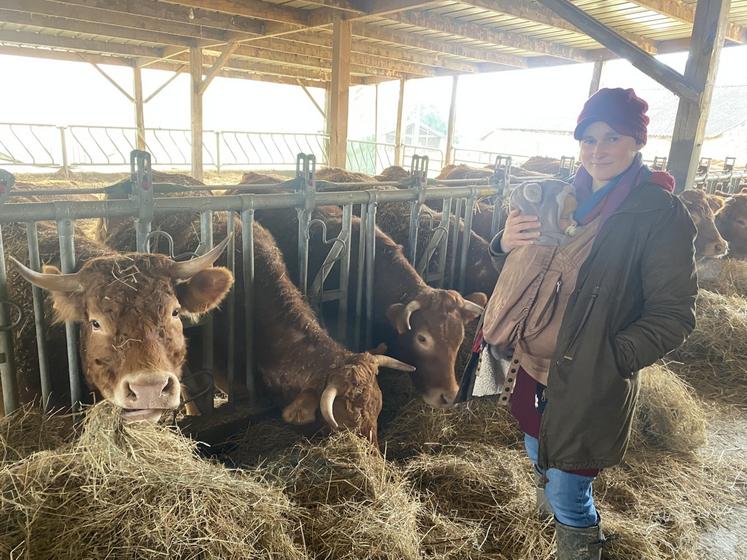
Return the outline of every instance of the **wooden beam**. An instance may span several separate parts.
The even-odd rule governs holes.
[[[338,17],[333,24],[333,44],[332,77],[330,89],[329,130],[330,144],[328,153],[330,166],[346,168],[348,116],[350,76],[350,48],[352,35],[351,30],[351,22]]]
[[[266,2],[254,0],[163,0],[163,2],[180,6],[186,6],[196,9],[201,9],[262,20],[295,24],[301,26],[308,25],[309,11],[285,6],[281,7],[277,5]]]
[[[668,161],[668,167],[675,179],[678,192],[693,186],[694,178],[700,156],[721,47],[724,39],[731,0],[698,0],[692,37],[692,44],[685,71],[685,77],[701,91],[702,95],[696,101],[680,98]]]
[[[445,161],[444,164],[454,164],[454,144],[456,115],[456,102],[459,76],[454,76],[452,80],[452,87],[448,121]]]
[[[368,15],[386,15],[415,9],[428,7],[439,2],[432,0],[429,1],[425,0],[360,0],[357,4],[360,8],[362,12]]]
[[[666,65],[658,61],[640,48],[596,20],[567,0],[538,0],[544,5],[570,21],[575,25],[585,30],[587,34],[623,58],[627,59],[637,68],[664,86],[678,95],[692,101],[697,101],[700,92],[692,86],[684,76]]]
[[[95,7],[89,7],[83,3],[69,4],[47,0],[3,0],[3,7],[12,10],[18,10],[35,14],[59,17],[96,24],[103,24],[175,35],[179,37],[187,37],[195,39],[206,39],[226,43],[229,39],[226,31],[214,28],[145,16],[135,12],[112,11]],[[105,5],[101,0],[96,0],[96,4]],[[183,21],[190,21],[187,17]]]
[[[461,57],[519,68],[527,68],[529,65],[526,58],[511,54],[507,54],[480,47],[468,46],[451,43],[447,43],[442,40],[423,38],[415,34],[398,31],[394,31],[366,26],[359,23],[353,25],[353,32],[354,36],[362,37],[415,48]]]
[[[136,127],[136,146],[138,150],[145,150],[146,145],[145,140],[144,107],[142,80],[142,69],[137,66],[133,66],[133,82],[134,104]]]
[[[261,34],[264,30],[263,23],[254,19],[227,14],[213,9],[202,9],[150,0],[55,0],[55,2],[68,5],[69,17],[75,18],[75,14],[79,8],[103,10],[132,16],[153,18],[170,27],[178,24],[191,26],[198,29],[210,28],[256,34]]]
[[[402,140],[403,111],[406,79],[401,78],[399,84],[399,89],[395,135],[395,160],[394,164],[398,166],[402,166],[404,152]]]
[[[514,0],[460,0],[461,3],[529,21],[580,34],[585,35],[583,31],[550,10],[534,2],[522,2]],[[656,42],[637,34],[626,32],[620,32],[620,34],[649,53],[656,53]]]
[[[586,51],[531,37],[524,34],[497,30],[487,26],[457,20],[424,12],[413,13],[407,12],[405,13],[392,14],[385,16],[389,19],[405,24],[475,40],[494,45],[510,47],[539,54],[577,61],[590,61]]]
[[[635,4],[660,14],[684,23],[693,24],[695,20],[695,9],[692,4],[687,4],[681,1],[675,0],[632,0]],[[747,43],[747,30],[744,26],[727,22],[725,33],[725,38],[741,44]]]
[[[200,181],[203,179],[203,159],[202,148],[203,126],[203,114],[202,95],[200,88],[202,82],[203,64],[201,48],[191,48],[189,53],[191,78],[190,89],[190,95],[191,150],[191,173],[194,178]]]
[[[43,46],[57,48],[87,52],[116,54],[131,57],[160,57],[161,50],[157,48],[137,46],[103,41],[85,40],[67,37],[29,32],[0,30],[0,41],[4,42]]]
[[[600,60],[595,62],[593,67],[591,83],[590,82],[589,97],[590,97],[599,90],[604,61]]]
[[[309,91],[308,88],[299,81],[299,85],[302,89],[302,90],[307,96],[313,105],[321,115],[326,122],[326,114],[324,110],[319,104]]]
[[[191,46],[194,40],[186,37],[157,32],[100,23],[94,23],[69,19],[62,17],[52,16],[0,9],[0,22],[4,22],[37,27],[52,30],[57,30],[145,42],[157,44]]]
[[[199,89],[199,94],[203,95],[207,88],[220,70],[224,67],[229,58],[239,46],[238,42],[233,42],[228,44],[210,69],[205,77],[200,84]]]
[[[79,55],[80,59],[84,62],[88,62],[92,66],[110,83],[131,102],[134,102],[134,98],[122,87],[111,77],[102,69],[96,63],[88,61],[83,55]]]

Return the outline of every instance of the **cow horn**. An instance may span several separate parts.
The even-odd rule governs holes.
[[[219,244],[205,254],[187,261],[179,262],[175,262],[171,269],[171,274],[173,278],[181,280],[186,280],[192,277],[201,271],[211,267],[217,259],[221,256],[232,236],[229,235]]]
[[[68,292],[78,292],[83,291],[83,286],[77,273],[60,274],[56,273],[43,273],[37,272],[27,267],[13,257],[9,258],[18,266],[21,276],[31,284],[49,291]]]
[[[413,300],[407,304],[404,308],[404,321],[408,331],[412,329],[410,322],[410,318],[413,313],[421,308],[421,303],[417,300]]]
[[[330,382],[324,390],[321,396],[320,403],[320,409],[323,417],[333,430],[339,429],[339,426],[334,417],[333,408],[334,401],[338,392],[337,386]]]
[[[408,372],[413,372],[417,369],[413,366],[400,361],[392,357],[384,355],[375,355],[376,363],[377,361],[379,367],[385,367],[391,369]]]
[[[478,315],[482,314],[484,311],[483,307],[473,302],[468,300],[464,300],[463,309],[477,314]]]

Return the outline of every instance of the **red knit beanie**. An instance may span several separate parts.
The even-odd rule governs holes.
[[[648,109],[648,103],[636,95],[633,89],[613,88],[605,88],[599,90],[587,100],[577,120],[574,136],[575,140],[581,140],[584,130],[594,122],[603,121],[620,134],[633,137],[638,143],[643,144],[647,143],[647,126],[650,118],[645,114]]]

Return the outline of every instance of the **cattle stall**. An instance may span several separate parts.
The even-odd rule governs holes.
[[[213,240],[213,216],[238,217],[242,233],[234,235],[234,219],[226,219],[228,242],[226,266],[234,273],[240,269],[244,279],[241,295],[232,290],[226,302],[226,369],[230,388],[241,383],[247,390],[240,403],[254,412],[265,407],[257,395],[252,333],[254,268],[252,228],[256,211],[275,208],[295,208],[298,218],[298,286],[316,309],[329,302],[337,302],[337,318],[326,327],[338,339],[354,349],[371,348],[375,250],[374,237],[378,204],[397,201],[410,205],[408,259],[428,283],[436,287],[463,289],[469,272],[467,264],[472,218],[478,200],[492,197],[501,200],[509,188],[510,158],[499,158],[493,176],[483,179],[427,180],[428,157],[415,157],[410,177],[396,190],[377,190],[373,187],[392,186],[397,182],[338,184],[316,180],[316,163],[313,155],[298,154],[296,177],[278,185],[229,185],[185,187],[153,183],[150,154],[142,151],[131,152],[131,189],[123,199],[108,198],[116,192],[121,196],[123,185],[88,189],[33,190],[33,196],[53,198],[42,202],[17,201],[30,191],[13,188],[12,174],[3,174],[5,187],[0,204],[0,227],[12,224],[26,224],[29,261],[25,264],[35,271],[41,270],[37,224],[47,221],[56,224],[62,273],[74,271],[76,260],[76,223],[84,219],[129,219],[135,232],[132,251],[149,252],[165,239],[170,257],[184,260],[208,252],[219,239]],[[7,295],[6,256],[0,243],[0,349],[4,411],[9,414],[19,406],[16,368],[13,353],[13,332],[22,324],[35,329],[42,403],[49,403],[52,376],[61,374],[59,363],[50,364],[44,331],[50,319],[44,311],[44,296],[40,288],[33,288],[33,318]],[[312,210],[325,204],[342,208],[342,229],[332,238],[321,232],[329,249],[319,272],[311,278],[308,268],[310,231],[325,226],[312,218]],[[151,230],[153,217],[199,213],[199,245],[186,254],[174,255],[174,241],[166,231]],[[70,404],[77,411],[84,398],[78,359],[77,326],[65,323]],[[216,359],[214,352],[215,321],[210,317],[186,328],[199,329],[202,346],[201,364],[211,382],[207,393],[212,395],[212,373]],[[358,259],[351,260],[351,220],[354,214],[360,218]],[[439,201],[443,208],[438,221],[422,214],[427,202]],[[432,230],[429,242],[418,259],[418,235],[425,228]],[[241,312],[247,327],[242,340],[237,340],[234,317]],[[101,195],[108,200],[62,200],[66,195]],[[189,193],[228,189],[234,194],[196,197]],[[353,323],[346,320],[351,315],[347,303],[352,289],[355,293]],[[210,417],[214,402],[204,398],[201,413]],[[492,229],[500,228],[500,204],[495,205]],[[236,370],[237,350],[243,347],[243,371]],[[236,392],[228,390],[228,403],[237,404]],[[338,282],[332,287],[327,279],[336,269]],[[236,306],[237,295],[243,299],[243,310]],[[356,286],[350,286],[354,271]]]

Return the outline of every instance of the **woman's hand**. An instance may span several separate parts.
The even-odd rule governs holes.
[[[537,216],[521,214],[519,210],[515,209],[508,214],[501,240],[501,248],[504,253],[508,253],[519,246],[529,245],[533,244],[535,239],[540,236],[540,223]]]

